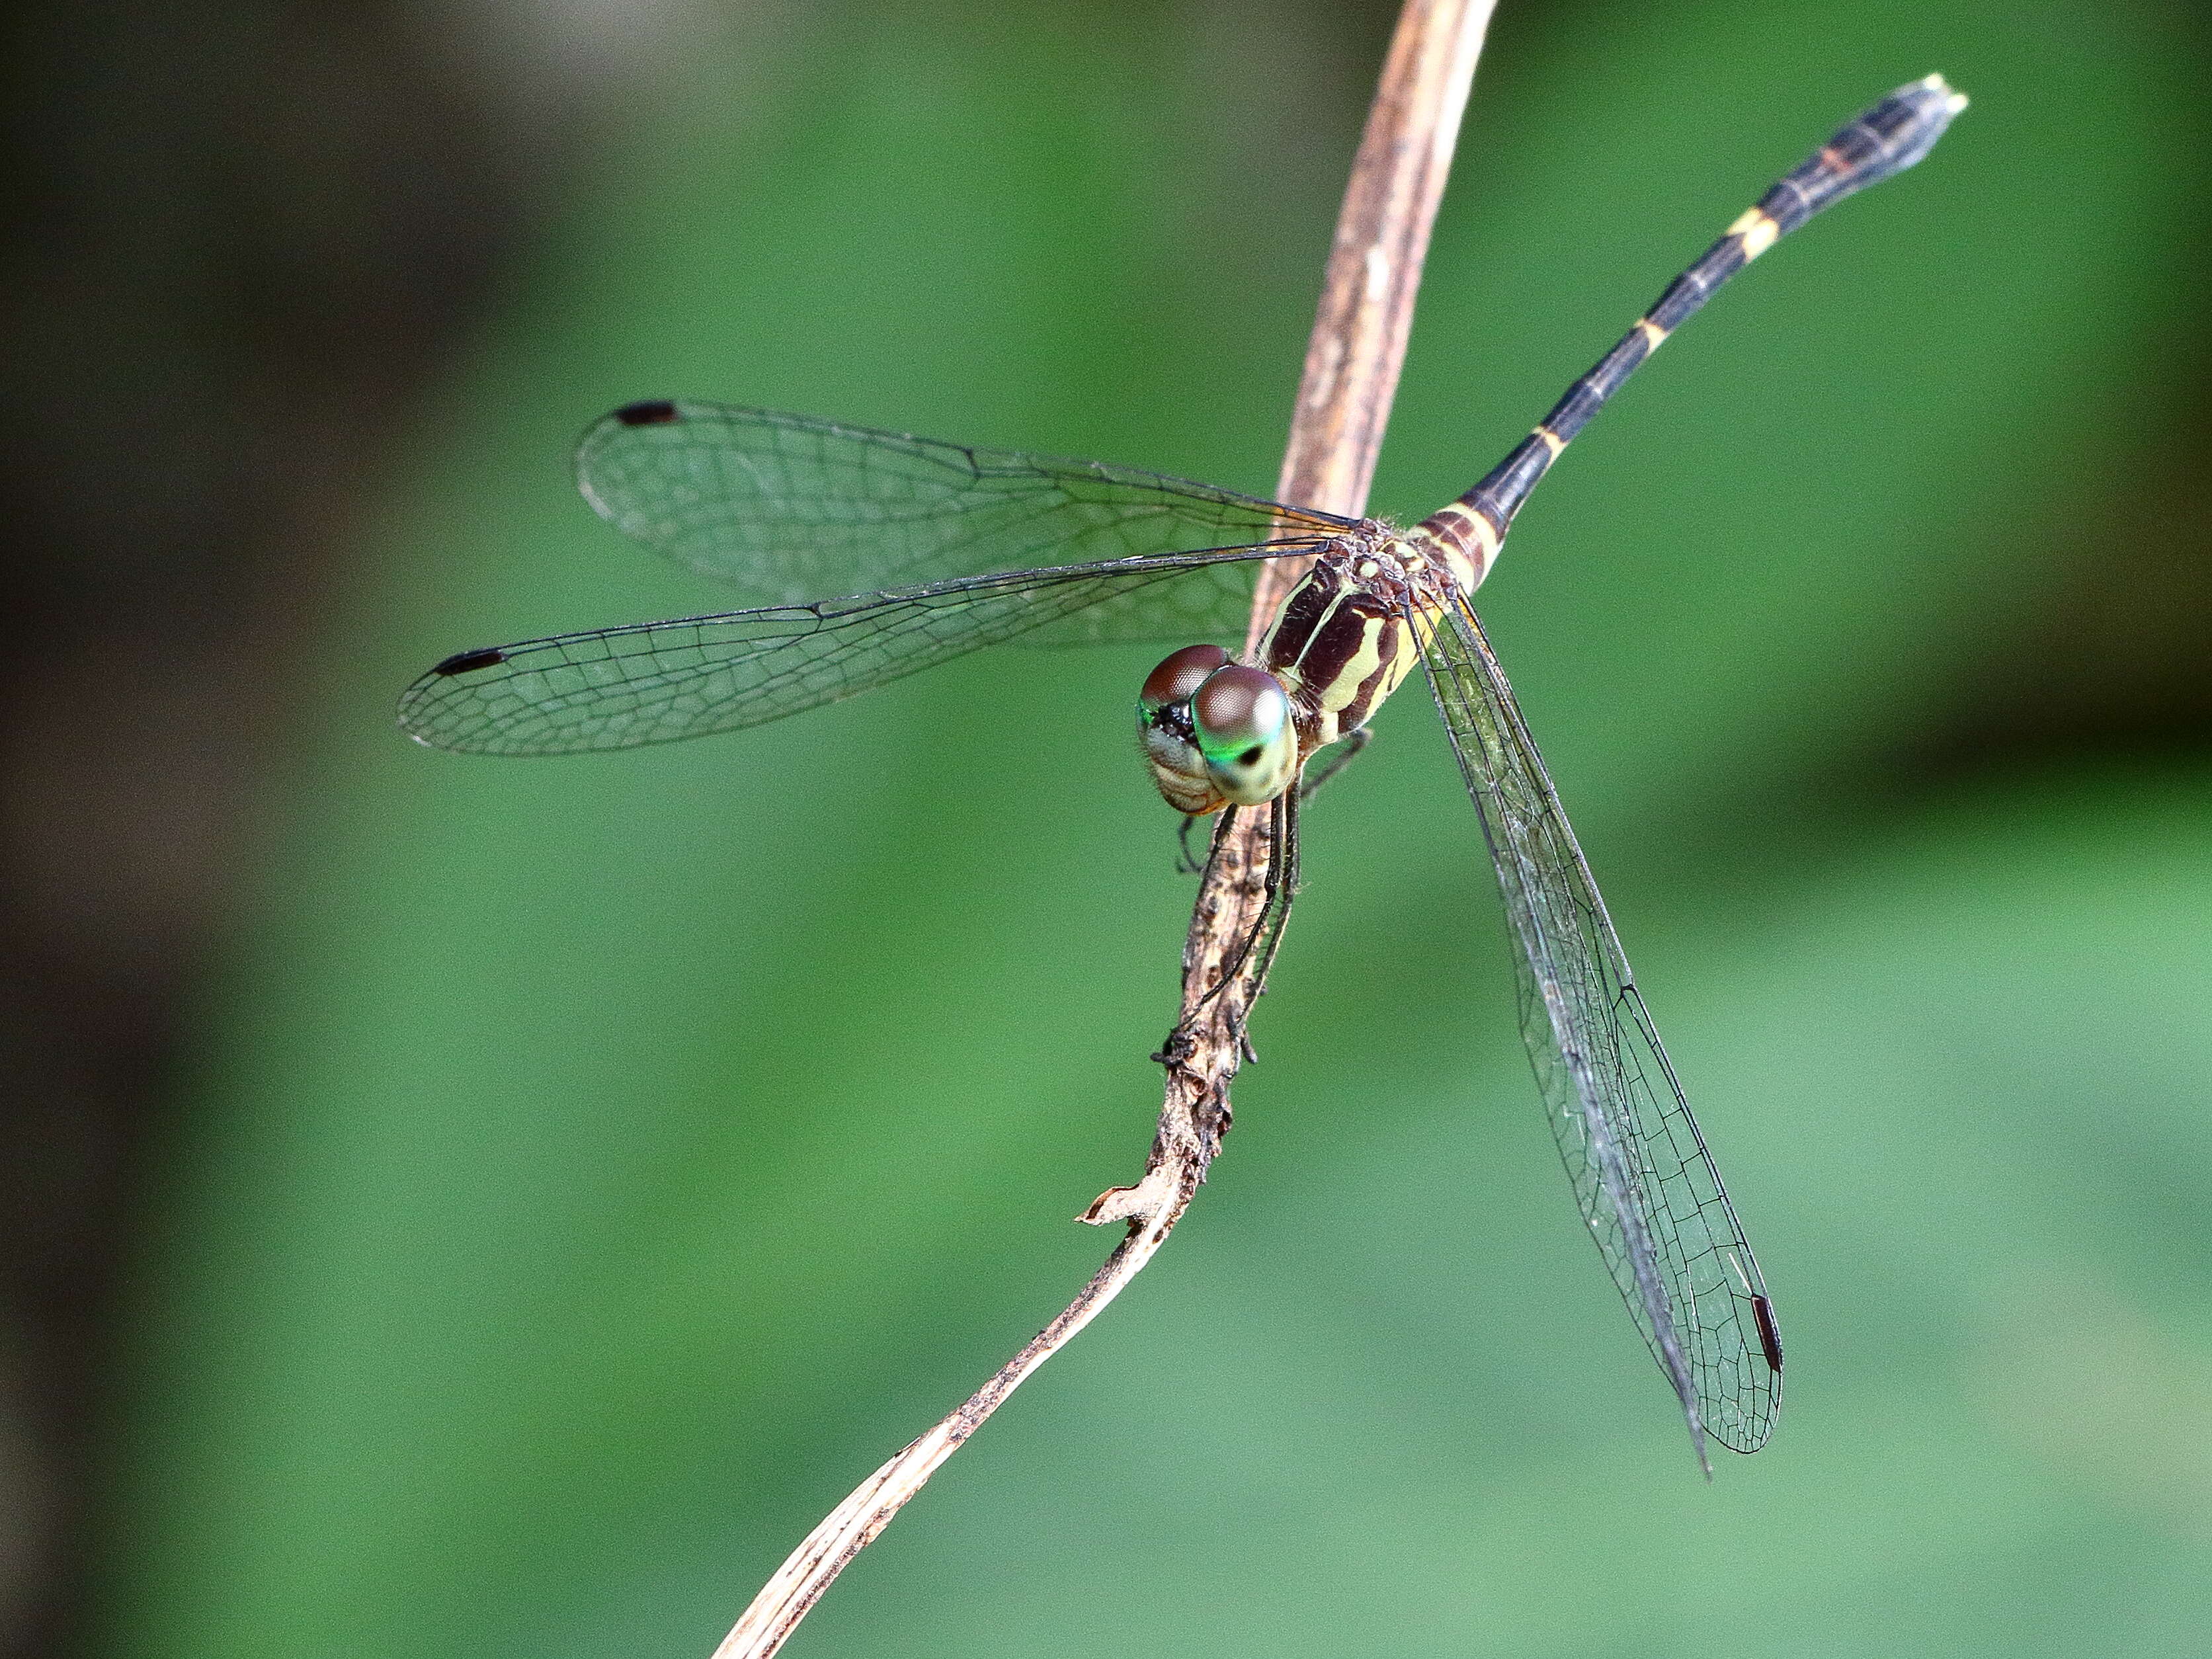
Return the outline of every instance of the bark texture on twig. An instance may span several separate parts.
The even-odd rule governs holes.
[[[1158,1057],[1166,1068],[1165,1097],[1143,1178],[1102,1194],[1079,1218],[1097,1224],[1126,1223],[1129,1231],[1078,1297],[961,1407],[886,1462],[825,1518],[771,1577],[716,1650],[713,1659],[765,1659],[777,1650],[836,1577],[1017,1386],[1101,1311],[1158,1249],[1196,1192],[1231,1121],[1229,1087],[1243,1054],[1246,1012],[1261,988],[1249,966],[1210,996],[1261,917],[1268,854],[1262,813],[1244,812],[1218,848],[1198,897],[1184,951],[1182,1018]],[[1339,218],[1295,409],[1277,499],[1352,517],[1361,514],[1399,374],[1429,236],[1493,0],[1407,0],[1391,44]],[[1255,591],[1248,653],[1304,562],[1281,559],[1263,566]]]

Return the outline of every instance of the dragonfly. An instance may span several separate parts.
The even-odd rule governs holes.
[[[1217,642],[1182,647],[1151,672],[1137,700],[1138,736],[1156,786],[1186,820],[1268,810],[1270,898],[1253,941],[1263,972],[1296,886],[1297,803],[1364,741],[1370,716],[1421,665],[1480,821],[1514,939],[1520,1029],[1583,1218],[1629,1311],[1676,1397],[1708,1477],[1707,1440],[1747,1454],[1766,1443],[1779,1412],[1784,1352],[1772,1301],[1507,678],[1471,605],[1522,506],[1561,453],[1644,362],[1728,279],[1819,211],[1922,160],[1966,100],[1936,75],[1900,88],[1848,123],[1730,225],[1490,473],[1413,527],[1333,514],[1136,469],[933,441],[794,415],[691,401],[635,402],[602,418],[580,440],[576,463],[580,491],[619,530],[741,591],[749,608],[464,651],[442,659],[403,693],[399,725],[424,744],[482,754],[544,755],[630,748],[754,726],[835,701],[998,643],[1242,638],[1255,572],[1266,560],[1311,558],[1249,663]]]

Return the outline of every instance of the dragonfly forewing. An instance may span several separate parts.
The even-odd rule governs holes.
[[[1705,1435],[1740,1453],[1755,1451],[1769,1437],[1779,1406],[1781,1344],[1759,1269],[1626,963],[1613,926],[1504,673],[1472,611],[1457,601],[1419,624],[1432,690],[1482,823],[1515,941],[1521,1027],[1558,1145],[1586,1222],[1626,1304],[1681,1402],[1701,1458]]]
[[[793,606],[834,594],[916,586],[971,574],[1109,562],[1250,544],[1302,551],[1350,527],[1348,521],[1150,471],[877,431],[804,416],[690,400],[634,404],[597,422],[580,441],[575,463],[580,489],[611,524],[689,567],[733,586],[746,605]],[[1193,583],[1172,597],[1154,586],[1127,586],[1109,603],[1036,635],[1034,642],[1241,636],[1249,605],[1249,567],[1218,569],[1212,586]]]
[[[757,725],[863,691],[978,649],[1023,637],[1152,588],[1193,587],[1222,567],[1240,566],[1289,550],[1273,544],[1116,561],[1111,563],[973,576],[890,593],[603,629],[455,654],[420,678],[401,696],[398,721],[411,736],[432,746],[477,753],[548,755],[642,746]]]

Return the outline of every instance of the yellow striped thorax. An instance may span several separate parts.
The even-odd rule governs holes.
[[[1425,536],[1385,532],[1374,546],[1340,545],[1322,555],[1284,602],[1259,648],[1260,665],[1283,683],[1294,710],[1304,756],[1361,727],[1419,663],[1420,652],[1413,615],[1433,615],[1443,601],[1433,544]]]

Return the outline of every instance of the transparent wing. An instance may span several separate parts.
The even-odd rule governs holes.
[[[1288,551],[1280,544],[976,576],[881,594],[599,629],[453,655],[416,680],[400,698],[399,724],[417,740],[439,748],[497,754],[553,754],[641,746],[755,725],[857,693],[979,648],[1034,633],[1092,608],[1159,589],[1158,609],[1171,611],[1178,592],[1207,603],[1215,571]]]
[[[1587,1224],[1624,1298],[1681,1402],[1702,1462],[1706,1433],[1737,1452],[1753,1452],[1769,1437],[1780,1402],[1781,1346],[1764,1282],[1630,971],[1601,897],[1502,671],[1473,612],[1457,603],[1421,629],[1431,683],[1484,829],[1516,942],[1522,1029],[1558,1144]]]
[[[580,440],[575,460],[580,489],[615,526],[696,570],[735,585],[747,605],[793,606],[824,598],[1040,566],[1060,567],[1243,544],[1311,544],[1346,529],[1349,522],[1147,471],[954,444],[842,425],[813,417],[690,401],[635,404],[599,420]],[[1191,629],[1195,595],[1180,593],[1170,606],[1152,588],[1126,586],[1107,604],[1036,635],[1040,642],[1166,637],[1170,628]],[[1194,637],[1240,637],[1249,605],[1249,565],[1221,568]]]

